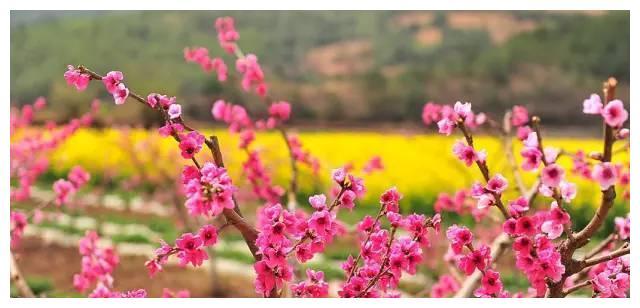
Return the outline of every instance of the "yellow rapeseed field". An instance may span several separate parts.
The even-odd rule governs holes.
[[[386,170],[364,176],[369,198],[374,198],[387,188],[395,186],[406,196],[419,196],[423,198],[433,198],[440,192],[450,192],[469,186],[475,180],[480,180],[481,176],[476,167],[468,168],[454,157],[451,150],[457,136],[451,136],[346,131],[334,132],[302,132],[298,134],[305,148],[321,161],[320,177],[313,177],[309,168],[301,167],[300,187],[302,191],[316,193],[328,187],[329,170],[351,162],[362,176],[361,168],[372,157],[379,154]],[[127,177],[143,172],[151,178],[164,174],[177,176],[182,165],[190,162],[180,157],[176,142],[170,138],[162,138],[156,132],[142,129],[82,129],[51,155],[51,169],[62,174],[75,165],[81,165],[94,174],[107,174],[112,176]],[[286,148],[281,136],[275,133],[259,133],[252,147],[261,151],[265,164],[273,176],[275,183],[287,187],[290,172]],[[226,165],[237,184],[242,182],[242,164],[247,155],[237,147],[238,138],[224,130],[206,131],[219,137]],[[503,153],[500,141],[491,137],[478,136],[475,147],[487,149],[488,161],[492,173],[500,172],[508,178],[512,178],[511,170]],[[601,141],[596,139],[551,138],[545,140],[545,146],[552,146],[571,151],[583,149],[588,152],[601,149]],[[579,185],[579,197],[573,202],[594,204],[598,195],[598,186],[574,177],[569,177]],[[565,157],[560,160],[562,166],[571,168],[571,158]],[[211,160],[206,147],[199,155],[201,160]],[[619,154],[614,159],[620,162],[628,162],[628,154]],[[527,183],[533,183],[534,174],[524,174]]]

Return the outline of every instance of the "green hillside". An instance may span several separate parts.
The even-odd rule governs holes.
[[[192,117],[208,121],[207,109],[214,98],[224,98],[247,105],[255,112],[265,112],[255,97],[244,95],[234,86],[221,86],[213,76],[206,76],[197,66],[183,62],[182,51],[185,46],[206,46],[215,54],[220,54],[212,23],[218,15],[236,16],[242,49],[259,55],[275,97],[291,100],[298,122],[334,121],[365,124],[382,121],[419,121],[419,108],[428,99],[446,102],[459,99],[469,100],[485,110],[500,111],[506,106],[525,104],[541,112],[547,123],[582,124],[569,116],[586,93],[599,88],[600,80],[612,74],[622,82],[620,96],[628,101],[629,57],[629,12],[615,12],[604,14],[580,14],[537,12],[504,12],[480,20],[471,14],[444,12],[411,15],[406,12],[154,12],[54,13],[13,11],[11,27],[11,97],[13,103],[25,103],[41,95],[49,97],[60,119],[81,112],[92,97],[106,94],[97,87],[92,87],[80,95],[65,85],[62,77],[66,64],[84,64],[98,71],[123,70],[129,85],[139,93],[162,92],[178,96]],[[127,110],[105,115],[104,121],[132,122],[140,118],[138,106],[130,103]],[[344,65],[353,65],[354,71],[339,73]]]

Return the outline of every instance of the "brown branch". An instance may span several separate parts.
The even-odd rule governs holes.
[[[616,195],[614,184],[602,192],[601,203],[593,217],[586,226],[572,237],[569,237],[557,247],[561,255],[561,261],[565,268],[565,272],[559,281],[547,283],[548,288],[546,297],[562,297],[565,295],[562,288],[566,279],[572,275],[578,273],[584,269],[587,261],[580,262],[572,258],[576,250],[585,246],[596,231],[600,229],[606,218],[609,211],[612,208]],[[615,138],[613,129],[603,120],[603,147],[602,162],[610,162],[612,157],[612,149]],[[612,76],[603,83],[604,104],[606,104],[614,99],[617,82]]]
[[[617,234],[613,233],[595,247],[585,255],[585,259],[589,259],[595,256],[609,247],[609,245],[617,239]]]
[[[467,144],[475,150],[473,142],[473,137],[469,130],[466,127],[464,123],[464,119],[458,119],[456,127],[460,129],[464,136],[466,140]],[[506,209],[501,199],[501,194],[493,194],[495,198],[496,202],[496,206],[501,212],[505,219],[507,219],[511,216]],[[490,181],[490,173],[486,163],[486,161],[482,162],[476,160],[476,164],[480,170],[486,182]]]
[[[34,293],[28,285],[21,271],[20,270],[15,258],[13,252],[10,252],[10,278],[14,285],[18,291],[21,297],[26,297],[31,298],[35,297]]]
[[[563,292],[563,297],[576,291],[584,287],[588,286],[592,284],[591,280],[587,280],[575,285],[569,288]]]
[[[390,268],[389,267],[385,268],[388,264],[390,259],[391,252],[391,248],[395,235],[397,228],[392,226],[390,236],[386,246],[386,253],[382,263],[378,272],[369,282],[365,289],[359,293],[356,297],[361,297],[369,291],[378,281]]]
[[[609,261],[618,257],[629,254],[630,252],[630,248],[625,242],[625,245],[624,245],[617,250],[609,254],[602,256],[592,258],[587,260],[583,262],[583,267],[588,267],[596,265],[600,263]]]

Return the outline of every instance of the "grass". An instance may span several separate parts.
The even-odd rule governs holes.
[[[35,276],[30,276],[25,278],[27,283],[27,284],[36,296],[39,296],[44,294],[49,295],[48,293],[54,290],[54,286],[50,279],[45,277]],[[10,285],[10,297],[18,297],[18,292],[14,285]]]

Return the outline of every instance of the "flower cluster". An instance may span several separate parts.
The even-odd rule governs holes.
[[[218,39],[219,43],[224,50],[232,55],[237,49],[235,42],[239,39],[239,33],[236,31],[233,18],[229,17],[221,17],[217,18],[214,25],[218,33]]]
[[[90,74],[82,73],[72,65],[68,65],[67,70],[64,74],[64,77],[68,85],[75,86],[78,91],[84,91],[87,87],[91,79]]]
[[[467,103],[456,102],[453,107],[449,105],[441,105],[430,102],[423,107],[422,119],[425,125],[429,125],[436,122],[440,133],[449,136],[453,131],[453,130],[457,125],[457,121],[461,120],[468,127],[473,129],[485,123],[487,119],[486,115],[483,113],[474,114],[471,110],[471,104],[467,102]]]
[[[259,198],[273,204],[277,203],[284,194],[285,192],[283,188],[272,183],[272,180],[263,163],[258,152],[254,150],[248,152],[248,157],[247,161],[243,162],[243,169],[247,178],[251,184],[254,194]]]
[[[197,233],[198,234],[188,233],[182,234],[176,241],[174,246],[169,245],[162,240],[161,247],[155,251],[155,257],[145,263],[147,269],[150,277],[154,276],[163,269],[163,265],[167,263],[170,256],[175,255],[178,257],[180,266],[185,266],[190,263],[194,266],[198,266],[202,265],[203,261],[209,259],[204,247],[216,245],[218,238],[218,231],[216,227],[212,225],[203,225]]]
[[[215,120],[222,121],[228,124],[230,132],[241,132],[243,129],[252,128],[253,124],[244,107],[230,103],[228,103],[222,100],[217,100],[212,107],[212,115]]]
[[[446,235],[450,242],[450,246],[454,254],[454,259],[459,269],[467,276],[471,275],[476,269],[482,273],[481,286],[473,293],[478,297],[510,297],[509,291],[504,290],[502,281],[499,273],[491,268],[492,260],[490,248],[486,245],[482,244],[478,247],[473,246],[473,235],[469,229],[465,227],[460,227],[456,225],[452,225],[447,230]],[[469,252],[463,253],[465,246]]]
[[[476,151],[472,146],[468,145],[463,140],[459,140],[454,143],[453,152],[457,158],[464,162],[466,166],[470,166],[474,163],[478,162],[479,163],[485,163],[486,161],[487,155],[485,150]]]
[[[233,201],[232,196],[236,188],[233,185],[231,179],[227,173],[225,168],[217,166],[210,162],[205,162],[201,169],[191,166],[185,166],[182,173],[182,178],[183,188],[187,198],[185,205],[191,215],[195,216],[200,215],[207,217],[217,216],[225,209],[233,209],[235,205]]]
[[[627,297],[627,293],[630,288],[630,257],[628,256],[619,257],[595,266],[589,273],[593,290],[597,297],[607,298],[612,297],[622,298]]]
[[[202,70],[208,73],[214,71],[215,71],[218,77],[218,81],[223,82],[227,80],[227,74],[228,70],[227,66],[223,60],[220,57],[210,58],[208,49],[202,47],[196,47],[192,48],[184,48],[184,57],[186,62],[190,62],[199,64],[201,66]]]
[[[432,298],[443,298],[452,295],[460,289],[460,285],[458,281],[451,275],[446,274],[439,277],[438,281],[432,285],[430,294]]]
[[[267,93],[267,86],[264,80],[264,74],[260,65],[258,62],[258,58],[253,54],[249,54],[244,57],[236,59],[236,70],[242,74],[241,86],[247,92],[253,89],[260,97],[265,97]]]
[[[364,190],[362,180],[344,172],[344,170],[335,170],[332,177],[340,187],[340,192],[336,198],[331,204],[327,204],[327,197],[321,194],[309,197],[309,203],[315,211],[309,215],[299,211],[294,213],[286,210],[278,203],[266,206],[259,210],[257,225],[259,232],[256,242],[261,258],[254,266],[257,276],[255,284],[257,292],[266,296],[271,293],[282,288],[284,282],[292,280],[292,267],[287,260],[288,255],[294,254],[298,262],[303,263],[313,258],[314,255],[323,251],[327,245],[331,243],[336,235],[344,232],[344,228],[336,217],[337,208],[352,208],[358,193]],[[311,280],[319,278],[317,272]],[[296,292],[305,290],[298,288]],[[313,293],[305,293],[306,297]],[[301,286],[309,285],[305,283]]]
[[[41,110],[46,105],[46,101],[41,97],[31,105],[25,105],[21,113],[12,110],[11,115],[11,134],[12,138],[10,146],[10,173],[12,178],[17,177],[18,188],[11,188],[10,195],[11,200],[20,201],[27,200],[31,195],[31,187],[38,177],[47,170],[49,162],[45,155],[55,149],[76,132],[79,128],[87,126],[91,124],[94,114],[99,110],[99,101],[94,101],[91,111],[78,118],[73,119],[64,125],[57,126],[52,122],[47,123],[45,132],[38,130],[32,130],[22,129],[30,125],[33,115],[33,110]],[[20,131],[19,136],[13,137]]]
[[[543,296],[547,290],[546,279],[556,282],[560,280],[565,271],[565,266],[561,263],[560,254],[551,239],[558,237],[563,231],[563,225],[570,220],[567,214],[553,205],[551,210],[547,212],[542,211],[537,213],[532,217],[526,216],[522,216],[517,219],[512,218],[506,221],[503,228],[506,233],[514,237],[513,249],[516,255],[516,267],[522,271],[527,277],[536,293],[537,296]]]
[[[73,285],[78,292],[85,292],[95,283],[96,287],[92,294],[98,295],[93,297],[106,297],[99,295],[109,291],[113,284],[113,279],[112,274],[120,259],[112,247],[100,248],[98,244],[99,237],[95,231],[87,231],[85,235],[79,242],[79,251],[82,257],[81,268],[81,273],[73,275]]]
[[[381,205],[380,210],[375,219],[370,216],[365,216],[356,227],[361,234],[359,255],[355,258],[351,256],[341,265],[347,278],[338,294],[342,297],[394,297],[398,295],[396,289],[403,272],[412,275],[416,273],[417,266],[423,259],[422,248],[429,246],[427,229],[431,227],[438,231],[440,227],[440,217],[437,213],[433,218],[426,218],[422,215],[412,214],[405,217],[398,213],[399,209],[399,202],[402,197],[394,187],[382,194],[380,199]],[[385,217],[391,226],[389,230],[383,229],[381,223],[381,217]],[[405,231],[409,234],[396,238],[396,232],[400,229]],[[358,264],[361,259],[363,264]]]
[[[70,171],[66,179],[59,179],[53,183],[53,190],[55,194],[55,201],[56,205],[60,206],[69,202],[70,198],[84,185],[88,182],[90,178],[90,174],[86,172],[83,168],[79,166],[74,166]]]
[[[10,211],[10,247],[12,248],[17,247],[24,233],[24,229],[26,228],[27,224],[27,218],[25,214],[21,212],[17,211]]]
[[[471,192],[472,197],[477,200],[477,209],[484,209],[497,204],[496,202],[500,199],[502,194],[508,186],[507,180],[500,174],[496,174],[490,179],[485,186],[484,186],[478,182],[476,182],[472,185]]]
[[[327,297],[329,288],[327,283],[324,280],[324,273],[320,271],[315,271],[308,268],[306,272],[307,276],[307,280],[299,283],[291,284],[291,290],[294,297],[303,298],[301,297],[314,298],[318,298]]]
[[[609,102],[604,106],[600,96],[596,94],[592,94],[589,98],[585,99],[583,103],[583,113],[588,114],[601,115],[606,124],[614,128],[621,129],[623,124],[628,120],[629,115],[624,106],[623,102],[617,99]]]

